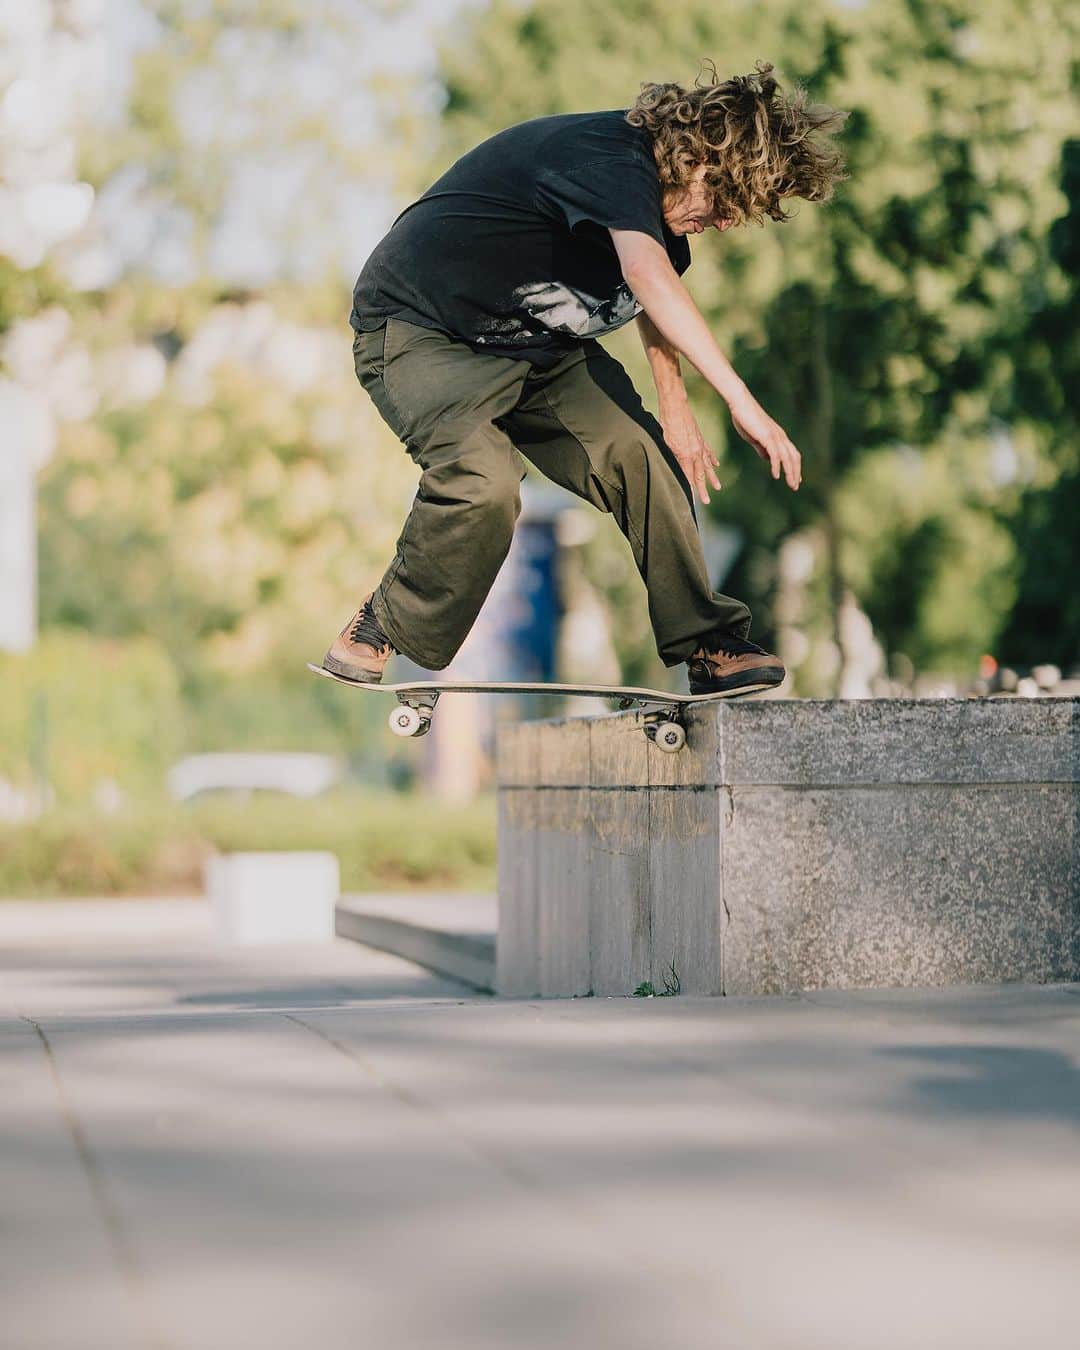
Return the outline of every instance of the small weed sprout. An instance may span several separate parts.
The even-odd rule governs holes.
[[[673,955],[673,959],[663,976],[664,987],[662,992],[658,993],[650,980],[642,981],[633,991],[633,997],[661,997],[678,995],[681,991],[681,981],[676,969]]]
[[[663,996],[669,996],[678,995],[681,991],[681,981],[677,972],[673,955],[673,959],[669,967],[664,973],[664,985]]]

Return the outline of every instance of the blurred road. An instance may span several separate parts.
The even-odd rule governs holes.
[[[321,948],[214,948],[201,903],[0,904],[0,1342],[6,1350],[311,1350],[602,1347],[649,1350],[899,1350],[1065,1344],[1074,1325],[1080,1230],[1080,987],[839,994],[761,1000],[640,999],[514,1002],[476,996],[398,960],[342,941]]]

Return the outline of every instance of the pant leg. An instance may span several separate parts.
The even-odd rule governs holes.
[[[515,445],[547,476],[615,517],[629,544],[648,593],[649,614],[661,660],[670,667],[688,659],[708,634],[722,630],[745,638],[750,629],[750,611],[744,603],[712,591],[702,551],[689,483],[665,442],[660,424],[647,412],[623,367],[595,341],[586,342],[551,371],[531,373],[518,406],[504,422]]]
[[[423,470],[414,503],[396,545],[395,556],[374,593],[373,611],[396,649],[427,669],[440,670],[448,664],[468,634],[506,556],[520,508],[519,485],[525,465],[505,431],[494,423],[514,407],[530,367],[524,362],[479,353],[439,332],[392,319],[381,331],[358,334],[353,346],[357,374],[382,416]]]

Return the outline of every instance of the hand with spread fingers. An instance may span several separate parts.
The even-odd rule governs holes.
[[[706,442],[688,403],[677,402],[660,408],[660,418],[665,441],[677,460],[693,490],[704,504],[710,503],[709,485],[718,492],[722,487],[715,471],[720,461]]]
[[[797,490],[801,482],[801,455],[782,427],[768,415],[748,390],[728,403],[735,431],[751,446],[761,458],[769,462],[773,479],[779,479],[782,471],[789,488]]]

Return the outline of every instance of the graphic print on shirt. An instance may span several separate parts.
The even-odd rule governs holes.
[[[519,287],[513,294],[515,301],[538,323],[550,331],[569,334],[579,338],[586,338],[613,331],[630,321],[642,308],[625,282],[620,284],[607,300],[603,300],[580,289],[556,282],[539,282]]]

